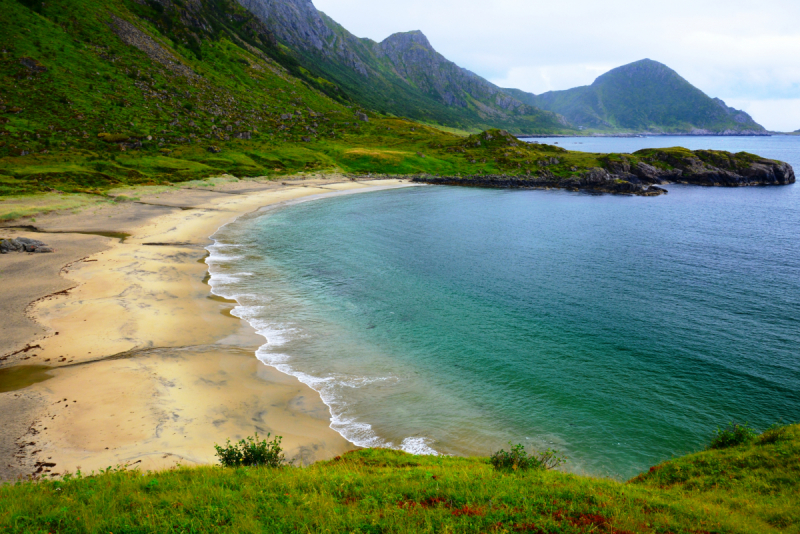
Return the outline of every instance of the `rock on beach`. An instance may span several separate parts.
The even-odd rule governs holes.
[[[54,252],[54,249],[41,241],[28,238],[21,237],[14,239],[4,239],[0,240],[0,254],[6,254],[10,252],[48,253]]]

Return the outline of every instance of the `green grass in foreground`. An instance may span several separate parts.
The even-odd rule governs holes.
[[[19,483],[0,487],[0,532],[121,533],[152,532],[340,532],[369,533],[434,532],[628,533],[743,533],[800,532],[800,426],[769,431],[747,444],[722,450],[711,450],[668,461],[626,483],[549,471],[497,472],[485,458],[420,457],[389,450],[362,450],[304,468],[234,468],[205,467],[154,473],[120,471],[66,480]]]

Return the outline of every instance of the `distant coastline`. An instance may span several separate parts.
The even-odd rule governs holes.
[[[515,135],[519,139],[556,138],[566,138],[579,137],[594,138],[598,137],[607,138],[638,138],[661,137],[762,137],[771,137],[774,135],[800,135],[798,134],[788,134],[769,132],[763,133],[633,133],[605,134],[599,133],[583,134],[579,133],[573,134],[543,134]]]

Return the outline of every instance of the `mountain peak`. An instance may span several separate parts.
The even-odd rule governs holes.
[[[761,133],[765,130],[746,113],[730,107],[721,100],[711,98],[668,66],[650,59],[643,59],[614,69],[600,76],[590,85],[564,91],[553,91],[525,99],[526,103],[564,116],[578,127],[660,133],[718,133],[722,134]]]
[[[679,74],[665,64],[646,58],[641,60],[615,68],[597,78],[592,85],[597,86],[602,84],[612,79],[621,77],[634,78],[656,78],[663,79],[670,78],[683,79]]]
[[[416,30],[413,31],[405,32],[399,32],[391,35],[384,40],[381,44],[383,46],[389,46],[394,48],[399,47],[409,48],[415,46],[420,46],[430,51],[434,51],[430,42],[423,32]]]

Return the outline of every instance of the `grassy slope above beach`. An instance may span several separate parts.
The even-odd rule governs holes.
[[[234,0],[197,0],[190,11],[164,10],[160,3],[137,0],[8,0],[0,11],[0,197],[48,193],[105,195],[110,189],[138,185],[160,185],[222,175],[276,177],[294,173],[339,172],[360,174],[507,175],[563,180],[597,167],[612,170],[643,160],[657,166],[673,155],[664,153],[625,157],[569,152],[557,146],[524,143],[494,129],[490,143],[484,134],[464,137],[402,118],[384,115],[361,107],[333,84],[305,69],[293,52],[277,42],[267,28]],[[721,158],[737,167],[758,157],[699,152],[680,155],[714,165]]]
[[[278,176],[297,172],[330,171],[392,174],[524,171],[515,164],[497,160],[488,152],[475,163],[448,148],[460,144],[460,136],[396,117],[387,117],[359,107],[327,81],[314,77],[297,63],[290,51],[273,42],[270,34],[254,17],[231,0],[203,3],[208,27],[193,26],[191,17],[172,19],[157,10],[159,4],[121,0],[56,0],[45,2],[11,0],[0,14],[0,196],[52,191],[98,193],[123,185],[162,184],[230,173],[239,176]],[[551,157],[552,147],[540,147],[541,158]]]
[[[346,532],[375,533],[402,532],[522,532],[545,533],[610,532],[695,533],[800,532],[800,425],[765,432],[752,443],[719,450],[709,450],[668,461],[626,483],[549,471],[497,472],[483,458],[424,457],[386,450],[366,449],[305,468],[196,468],[157,473],[115,470],[101,475],[57,481],[8,485],[0,488],[0,529],[9,532]]]

